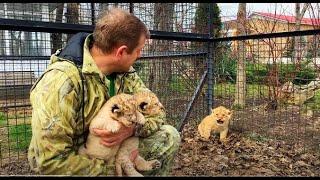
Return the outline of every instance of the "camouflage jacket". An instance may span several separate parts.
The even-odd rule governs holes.
[[[84,136],[88,131],[89,123],[109,97],[110,82],[101,72],[96,65],[89,51],[89,46],[92,41],[92,34],[82,33],[78,33],[70,39],[65,48],[51,56],[50,63],[47,69],[37,81],[31,89],[30,98],[31,104],[33,109],[32,114],[32,137],[28,152],[28,158],[31,168],[39,174],[90,175],[108,175],[109,166],[114,165],[106,165],[103,160],[91,159],[77,154],[78,149],[84,142]],[[148,90],[132,67],[129,73],[116,74],[115,81],[115,92],[133,93],[143,90]],[[147,122],[140,132],[136,132],[136,135],[147,137],[159,129],[165,118],[165,114],[160,117],[151,117],[147,118]]]

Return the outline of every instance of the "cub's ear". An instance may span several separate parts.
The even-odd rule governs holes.
[[[114,104],[111,109],[112,113],[116,113],[121,111],[119,106],[116,104]]]
[[[228,115],[232,115],[233,113],[233,111],[232,110],[228,110]]]
[[[146,102],[142,102],[139,104],[139,108],[142,110],[145,110],[147,105],[149,104]]]

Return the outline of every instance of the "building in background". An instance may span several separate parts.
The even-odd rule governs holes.
[[[254,40],[246,41],[246,56],[248,59],[256,57],[260,61],[268,62],[275,59],[277,60],[281,59],[290,62],[292,59],[293,46],[294,42],[292,37],[288,38],[281,38]],[[282,15],[278,14],[269,13],[261,12],[253,12],[248,16],[246,28],[246,34],[249,35],[258,34],[275,33],[291,31],[294,31],[296,26],[296,20],[295,16]],[[309,50],[313,48],[312,43],[316,38],[313,36],[301,36],[299,39],[299,55],[303,58],[307,56]],[[237,23],[237,20],[231,20],[223,22],[223,30],[222,34],[227,37],[234,36],[238,35],[237,31],[237,27],[242,25]],[[300,30],[309,30],[316,29],[320,28],[320,19],[310,18],[302,18],[301,23]],[[237,43],[233,42],[231,46],[234,53],[236,54],[237,48]]]

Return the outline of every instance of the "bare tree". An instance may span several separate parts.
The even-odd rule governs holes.
[[[3,47],[1,48],[0,49],[0,55],[5,55],[6,53],[5,54],[6,45],[4,40],[5,38],[4,39],[5,35],[5,31],[4,30],[0,30],[0,37],[2,40],[0,43],[0,47]]]
[[[308,3],[304,3],[302,10],[300,10],[300,3],[295,3],[295,14],[296,18],[295,25],[295,31],[300,31],[301,23],[301,21],[306,11],[310,6],[312,4]],[[301,44],[302,38],[301,40],[301,36],[296,36],[294,39],[294,49],[293,53],[294,63],[296,63],[300,62],[302,54]]]
[[[315,3],[313,6],[311,3],[308,9],[310,17],[314,19],[312,19],[312,24],[314,29],[319,29],[320,27],[320,5],[319,3]]]
[[[318,73],[318,77],[320,77],[320,65],[318,64],[317,64],[316,60],[317,56],[319,59],[320,53],[319,51],[320,47],[320,35],[313,35],[311,38],[309,45],[308,50],[311,54],[310,54],[313,59],[314,59],[313,64],[313,66],[317,69]],[[313,3],[315,4],[311,4],[309,10],[309,14],[312,19],[312,24],[314,29],[320,29],[320,3]]]
[[[67,3],[67,11],[65,15],[66,17],[67,23],[76,24],[80,23],[79,22],[79,5],[81,4],[77,3]],[[73,34],[68,34],[67,36],[67,40],[68,42],[70,38],[71,38]]]
[[[103,10],[108,9],[109,3],[99,3],[99,10]]]
[[[298,71],[300,71],[300,62],[302,51],[300,43],[300,37],[292,38],[294,37],[289,37],[285,38],[269,38],[258,40],[258,44],[252,44],[253,49],[260,48],[258,49],[263,49],[264,52],[259,51],[259,56],[267,57],[267,59],[271,65],[267,67],[269,67],[267,76],[265,80],[269,90],[268,96],[270,101],[267,104],[266,109],[277,109],[279,104],[283,102],[287,102],[289,96],[287,97],[290,87],[291,82],[295,79]],[[301,21],[304,13],[308,7],[307,3],[301,12],[298,6],[296,13],[297,17],[294,26],[292,26],[291,22],[287,21],[287,28],[285,28],[285,24],[281,22],[276,19],[269,20],[258,18],[254,20],[251,19],[249,24],[249,29],[259,34],[265,33],[269,33],[278,32],[286,29],[286,31],[295,30],[300,30]],[[279,65],[277,65],[278,60],[281,60],[284,56],[291,57],[294,64],[294,70],[283,75],[282,74],[282,78],[288,80],[283,85],[280,81],[280,72]],[[246,46],[251,45],[251,43],[247,43]],[[276,8],[274,14],[276,16]]]
[[[283,54],[291,50],[292,39],[288,37],[289,38],[270,38],[260,39],[255,42],[257,43],[247,42],[246,45],[254,52],[259,52],[258,57],[260,61],[266,61],[272,65],[268,66],[268,73],[265,79],[266,84],[268,87],[268,101],[266,105],[266,109],[277,109],[280,100],[283,99],[281,91],[281,84],[279,80],[280,72],[277,62],[282,58]],[[248,25],[249,31],[259,34],[270,33],[274,33],[283,30],[282,28],[286,29],[286,31],[290,31],[290,24],[288,21],[286,24],[276,19],[268,20],[264,18],[256,18],[249,21]],[[286,74],[286,78],[291,80],[294,78],[295,74]],[[277,15],[277,6],[274,11],[274,15]]]
[[[235,98],[234,105],[238,107],[244,107],[245,105],[245,101],[246,83],[245,64],[245,56],[244,58],[245,52],[245,45],[243,41],[238,42],[238,61],[237,72],[236,83]],[[246,3],[239,3],[237,18],[238,23],[237,24],[237,29],[238,35],[243,35],[245,34],[246,24]]]
[[[157,92],[159,91],[161,87],[163,87],[167,86],[171,79],[171,73],[172,69],[171,67],[172,61],[169,57],[166,61],[158,64],[156,61],[152,61],[152,64],[150,68],[149,81],[149,86],[152,91]],[[173,31],[173,21],[174,3],[155,3],[154,6],[154,25],[153,29],[163,31]],[[162,52],[169,52],[169,51],[172,47],[172,42],[165,40],[153,40],[152,42],[151,49],[152,51],[164,53]]]
[[[60,33],[52,33],[50,37],[51,39],[52,45],[51,50],[51,54],[55,53],[56,50],[62,47],[62,34]],[[63,14],[64,4],[65,3],[58,3],[56,7],[56,11],[55,20],[56,23],[62,23]]]

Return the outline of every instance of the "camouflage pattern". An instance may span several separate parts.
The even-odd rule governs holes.
[[[30,100],[33,109],[32,114],[32,137],[28,152],[28,158],[30,166],[37,174],[81,175],[114,175],[114,164],[105,164],[104,160],[94,159],[89,159],[85,156],[77,154],[78,149],[84,142],[83,134],[88,131],[89,124],[91,120],[97,113],[108,98],[109,80],[103,75],[94,62],[89,52],[89,44],[92,39],[92,34],[85,39],[83,62],[82,71],[84,78],[84,88],[82,85],[78,69],[73,63],[66,59],[61,59],[55,54],[51,56],[51,61],[45,73],[40,77],[31,89]],[[177,150],[180,140],[179,134],[175,128],[167,125],[162,126],[165,122],[165,115],[157,117],[146,117],[148,122],[141,129],[137,130],[135,134],[141,136],[141,140],[140,147],[142,155],[148,158],[162,158],[164,165],[159,172],[149,172],[152,174],[166,175],[174,154]],[[118,74],[115,81],[116,92],[133,93],[144,90],[148,90],[132,67],[129,73]],[[84,102],[84,112],[85,122],[83,123],[81,115],[82,87],[85,91]]]
[[[176,129],[172,126],[168,125],[164,125],[160,127],[159,131],[158,131],[151,135],[145,138],[140,138],[139,145],[139,152],[143,158],[144,157],[147,160],[151,160],[155,159],[159,160],[162,164],[161,168],[151,171],[146,172],[142,172],[143,175],[148,176],[165,176],[169,175],[170,169],[172,165],[173,161],[175,155],[178,150],[180,143],[181,140],[180,135]]]

